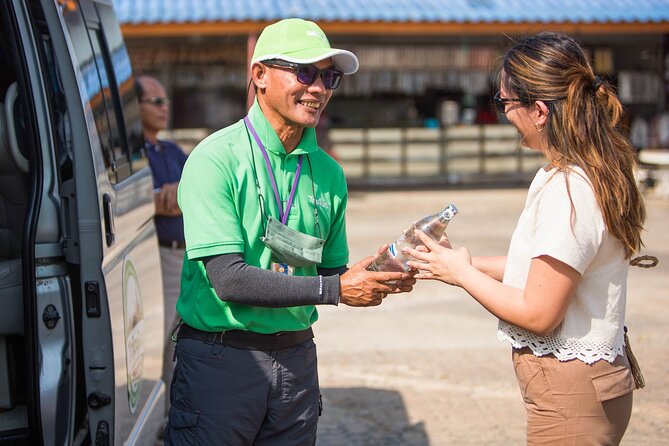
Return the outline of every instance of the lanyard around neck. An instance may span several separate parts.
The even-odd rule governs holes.
[[[280,219],[283,224],[286,224],[289,212],[293,204],[295,192],[299,182],[302,164],[302,155],[299,155],[297,167],[294,180],[286,206],[285,212],[283,211],[282,202],[278,190],[277,185],[271,166],[267,152],[258,135],[250,121],[247,115],[244,119],[245,124],[251,133],[262,152],[272,187],[279,212]]]

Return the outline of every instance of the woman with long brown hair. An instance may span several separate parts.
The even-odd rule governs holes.
[[[511,240],[507,257],[472,257],[466,248],[452,250],[447,239],[438,244],[422,236],[427,251],[406,250],[420,261],[410,263],[423,271],[415,278],[434,279],[461,287],[500,320],[497,337],[513,346],[513,362],[528,415],[528,444],[618,444],[626,430],[632,409],[632,390],[636,387],[625,345],[624,328],[627,274],[630,256],[640,248],[645,208],[634,178],[635,155],[632,146],[618,129],[623,109],[610,84],[594,74],[584,51],[574,39],[558,33],[542,33],[521,39],[505,54],[500,73],[500,89],[494,98],[500,110],[519,131],[522,146],[544,153],[548,164],[538,171],[530,187],[525,206]]]

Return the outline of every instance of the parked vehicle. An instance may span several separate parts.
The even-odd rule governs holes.
[[[130,62],[110,0],[3,0],[0,4],[1,27],[0,60],[0,444],[76,445],[81,444],[153,444],[162,420],[166,385],[161,381],[163,341],[162,291],[158,245],[153,221],[152,180],[144,150],[138,104]]]

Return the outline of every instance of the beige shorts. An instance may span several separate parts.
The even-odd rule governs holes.
[[[634,383],[627,358],[619,355],[612,364],[605,360],[601,360],[589,365],[579,360],[560,361],[553,355],[538,357],[533,354],[529,348],[513,349],[513,364],[527,412],[527,445],[618,445],[623,437],[631,415],[633,397]]]

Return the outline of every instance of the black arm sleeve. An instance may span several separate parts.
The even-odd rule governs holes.
[[[341,275],[345,273],[348,269],[345,265],[340,267],[334,268],[322,268],[318,267],[317,270],[318,274],[324,276]]]
[[[333,305],[339,305],[339,275],[299,276],[289,276],[273,271],[251,266],[245,263],[241,254],[234,253],[211,257],[203,259],[208,277],[217,294],[221,300],[252,306],[281,308],[295,306],[328,304]],[[328,273],[339,271],[339,267],[322,270]]]

